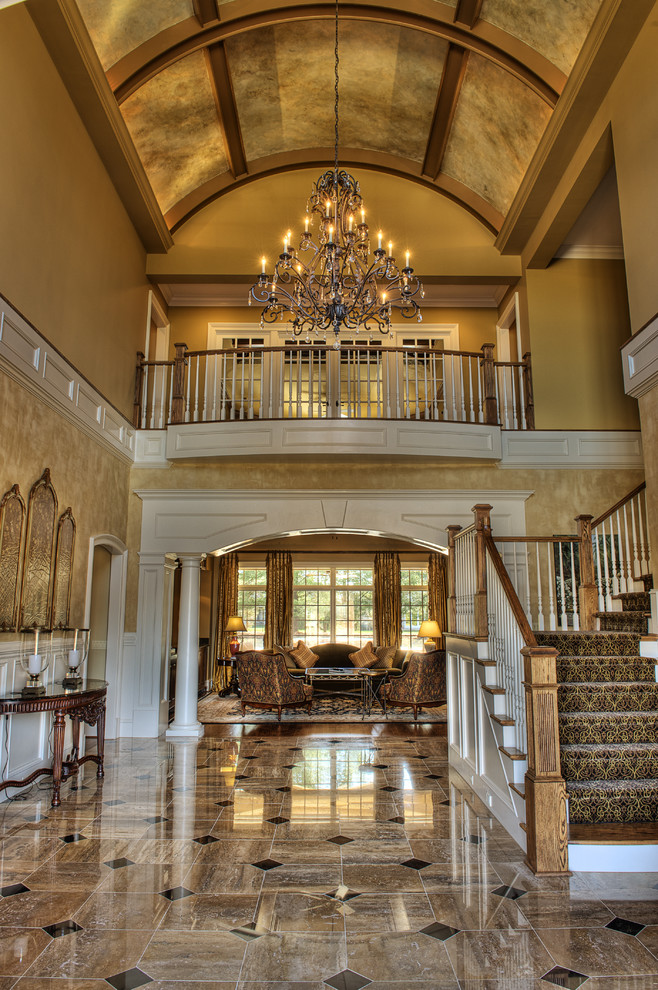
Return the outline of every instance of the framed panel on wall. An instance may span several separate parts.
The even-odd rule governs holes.
[[[21,628],[46,627],[48,624],[52,592],[53,562],[53,552],[57,511],[57,497],[50,480],[50,470],[46,469],[40,479],[32,486],[28,502],[27,527],[21,591],[20,624]]]
[[[17,628],[24,524],[25,518],[25,503],[16,484],[4,495],[0,504],[0,631],[12,631]]]

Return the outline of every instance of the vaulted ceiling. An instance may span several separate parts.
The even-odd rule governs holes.
[[[603,0],[409,0],[403,4],[379,0],[340,1],[340,164],[361,166],[412,179],[460,203],[494,233],[499,231]],[[75,0],[170,231],[174,231],[210,201],[256,178],[333,160],[333,0],[311,3],[289,0],[286,6],[263,0]]]

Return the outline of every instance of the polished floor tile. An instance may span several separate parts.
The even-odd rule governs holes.
[[[109,743],[105,781],[97,781],[90,766],[63,788],[61,808],[51,809],[42,789],[29,789],[21,801],[0,805],[0,990],[98,990],[138,983],[156,990],[328,990],[339,987],[368,987],[372,990],[548,990],[574,970],[587,990],[658,990],[658,874],[575,874],[569,877],[537,878],[524,865],[524,853],[447,762],[446,740],[442,726],[212,726],[198,744],[135,739]]]

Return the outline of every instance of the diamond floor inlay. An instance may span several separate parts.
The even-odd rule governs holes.
[[[642,874],[574,872],[566,876],[534,877],[525,863],[525,854],[449,762],[445,725],[421,723],[288,724],[284,713],[281,723],[207,726],[199,741],[135,739],[107,740],[104,780],[96,779],[94,763],[81,766],[77,791],[64,781],[60,807],[50,811],[46,787],[26,787],[23,800],[0,802],[0,966],[0,989],[33,990],[94,990],[134,990],[151,985],[169,990],[363,990],[537,990],[554,986],[603,990],[658,990],[658,872]]]

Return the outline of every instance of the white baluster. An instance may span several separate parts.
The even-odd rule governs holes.
[[[624,534],[619,509],[616,512],[616,525],[618,540],[618,553],[617,568],[619,580],[619,592],[623,594],[629,590],[627,586],[625,570],[624,555]]]
[[[457,420],[457,406],[455,380],[456,377],[455,372],[455,355],[451,353],[450,357],[451,361],[452,395],[452,402],[451,419],[455,421]]]
[[[540,560],[540,545],[538,541],[535,545],[536,547],[536,561],[537,583],[537,627],[540,631],[544,631],[544,620],[542,594],[542,582]]]
[[[626,509],[628,509],[625,502],[622,509],[624,536],[624,569],[626,590],[630,592],[633,591],[632,576],[632,560],[630,548],[629,529]]]
[[[513,426],[515,430],[518,429],[517,404],[514,369],[512,368],[509,373],[509,375],[511,382],[511,390],[512,394],[511,399],[513,422]]]
[[[637,495],[633,500],[636,504],[637,508],[639,544],[639,558],[640,566],[638,576],[649,573],[648,566],[646,568],[644,564],[648,565],[649,555],[645,546],[644,531],[645,527],[642,509],[641,495]]]
[[[160,368],[161,372],[160,376],[161,382],[160,409],[159,416],[159,428],[161,429],[165,427],[165,418],[166,386],[166,377],[167,365],[161,365]]]
[[[199,416],[199,375],[200,357],[198,354],[196,357],[195,382],[194,404],[193,409],[193,421],[197,423]]]
[[[235,421],[236,417],[237,394],[236,390],[237,372],[237,356],[235,351],[233,351],[231,357],[232,358],[231,365],[231,400],[230,419]]]
[[[612,596],[616,596],[619,592],[617,560],[616,534],[614,528],[614,517],[610,515],[609,519],[611,539],[611,570]]]
[[[171,423],[172,416],[173,394],[173,377],[174,371],[173,364],[166,369],[167,388],[169,397],[168,406],[168,412],[167,423]]]
[[[460,421],[466,421],[465,389],[465,377],[463,371],[463,365],[461,355],[458,359],[459,375],[460,406],[461,404],[460,413]]]
[[[313,390],[314,383],[313,366],[313,348],[309,348],[308,357],[308,377],[309,375],[308,390],[307,413],[308,418],[313,418],[313,409],[314,405]]]
[[[643,518],[645,522],[646,537],[645,546],[645,553],[646,569],[644,573],[651,574],[651,550],[650,533],[648,523],[648,518],[646,504],[646,489],[638,496]]]
[[[475,422],[474,405],[473,400],[474,396],[472,370],[472,360],[469,356],[465,358],[468,366],[469,392],[469,408],[470,412],[469,419],[471,423]]]
[[[523,544],[524,550],[524,561],[526,585],[526,614],[532,627],[533,621],[531,597],[530,579],[529,575],[530,567],[530,552],[528,544]]]
[[[217,404],[218,382],[217,368],[218,358],[217,353],[208,356],[207,361],[212,360],[212,377],[213,381],[212,392],[211,421],[216,421],[217,417]]]
[[[381,351],[378,348],[375,352],[375,360],[377,400],[376,407],[376,414],[378,419],[382,419],[383,407],[382,385],[383,367],[383,359]]]
[[[518,373],[518,379],[519,403],[521,423],[521,429],[527,429],[527,425],[525,405],[525,393],[522,368],[515,369]]]
[[[188,356],[187,365],[187,381],[186,392],[185,415],[185,421],[186,423],[190,421],[191,384],[191,369],[192,359]]]
[[[478,387],[478,421],[483,424],[484,420],[484,412],[483,393],[482,378],[483,372],[480,366],[479,359],[476,358],[477,385]]]
[[[576,581],[574,549],[574,542],[569,543],[570,549],[571,586],[572,590],[572,622],[574,631],[578,631],[580,627],[579,617],[578,596],[578,589]]]
[[[409,359],[408,351],[404,351],[403,356],[405,368],[404,378],[405,390],[406,394],[405,399],[406,409],[405,418],[409,419],[411,415],[410,410],[411,406],[410,399],[410,382]]]
[[[601,562],[601,549],[600,544],[601,540],[598,526],[593,534],[595,550],[596,568],[596,580],[598,592],[598,611],[601,612],[605,610],[605,605],[603,581]]]
[[[601,530],[603,538],[603,556],[604,568],[605,590],[605,611],[612,611],[612,600],[610,592],[611,588],[611,584],[609,570],[609,552],[606,534],[605,519],[601,525]]]
[[[554,632],[557,628],[555,603],[554,596],[554,591],[555,587],[553,575],[553,560],[552,562],[554,543],[551,542],[547,544],[548,581],[549,601],[549,629]]]
[[[446,356],[442,355],[442,391],[443,413],[443,419],[446,420],[449,418],[448,413],[448,401],[447,378],[447,369]]]
[[[302,354],[301,350],[297,350],[296,353],[297,375],[297,391],[296,414],[297,419],[302,419]]]

